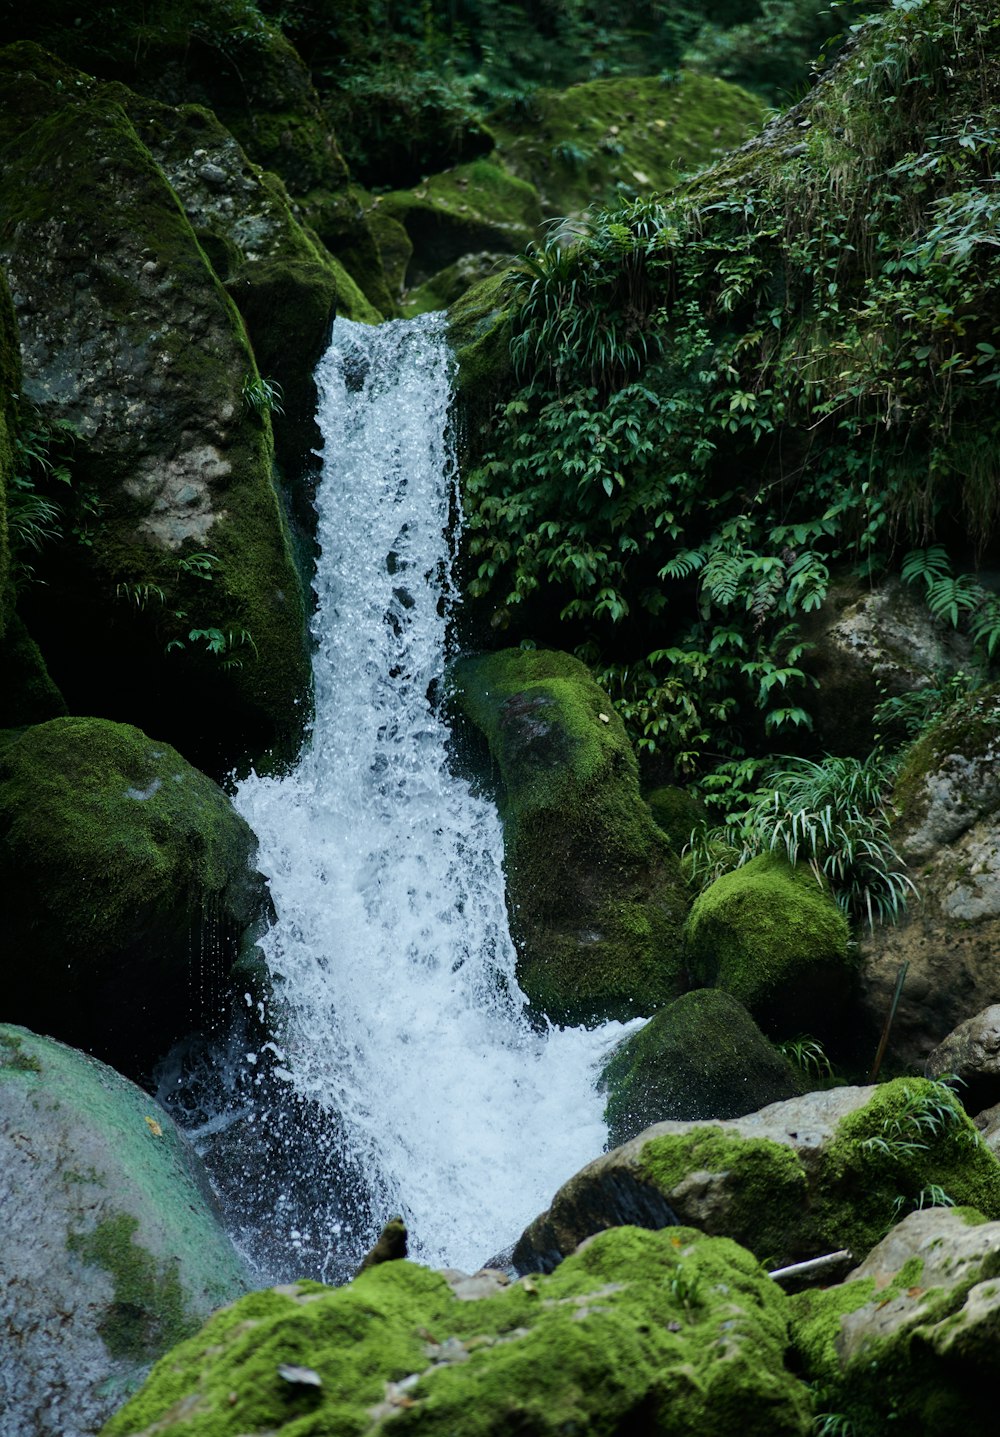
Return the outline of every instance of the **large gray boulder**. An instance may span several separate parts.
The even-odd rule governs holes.
[[[0,1437],[90,1437],[140,1382],[158,1356],[197,1327],[213,1310],[247,1290],[247,1274],[224,1230],[197,1156],[166,1113],[142,1091],[98,1061],[22,1028],[0,1025],[0,1210],[3,1214],[0,1289]]]
[[[919,1078],[870,1087],[843,1087],[769,1105],[757,1113],[723,1122],[661,1122],[587,1165],[557,1191],[549,1209],[531,1223],[514,1248],[513,1262],[520,1271],[551,1270],[588,1235],[623,1223],[660,1228],[677,1222],[738,1241],[773,1268],[846,1248],[859,1258],[871,1249],[899,1214],[921,1203],[921,1194],[936,1185],[955,1201],[975,1206],[992,1218],[1000,1218],[1000,1162],[989,1152],[952,1091]]]
[[[806,1376],[822,1394],[823,1408],[851,1424],[850,1431],[878,1433],[897,1427],[929,1437],[956,1437],[960,1433],[990,1431],[996,1420],[995,1378],[1000,1362],[1000,1226],[966,1210],[930,1207],[911,1213],[885,1237],[839,1287],[792,1297],[793,1329]]]

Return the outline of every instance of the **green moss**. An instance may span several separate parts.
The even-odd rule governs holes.
[[[785,1036],[795,1032],[812,1031],[825,1035],[840,1018],[849,988],[849,971],[846,965],[848,930],[846,919],[807,865],[793,867],[777,854],[765,854],[715,881],[694,902],[685,932],[689,970],[696,984],[722,987],[746,1006],[767,1033]]]
[[[43,657],[18,615],[13,613],[6,633],[0,641],[0,672],[3,676],[3,686],[0,692],[0,727],[14,727],[37,723],[66,714],[66,704],[47,671]]]
[[[200,1005],[220,1002],[227,966],[239,951],[243,935],[262,919],[266,901],[262,881],[250,866],[256,847],[252,833],[221,790],[167,745],[149,739],[137,729],[97,719],[59,718],[25,730],[0,752],[0,869],[9,898],[0,917],[4,951],[12,957],[5,980],[9,1011],[23,1021],[108,1053],[121,1043],[133,1063],[135,1045],[149,1050],[195,1025]]]
[[[705,820],[706,814],[704,804],[689,790],[675,786],[661,786],[645,794],[645,799],[651,810],[655,823],[665,834],[675,852],[680,853],[690,840],[692,830]]]
[[[659,1011],[642,1029],[619,1045],[602,1070],[599,1086],[609,1093],[605,1111],[610,1147],[621,1144],[652,1123],[667,1120],[719,1119],[737,1117],[797,1094],[799,1086],[789,1064],[769,1044],[741,1004],[721,990],[700,990],[686,994]]]
[[[467,254],[483,251],[516,253],[523,249],[535,235],[542,218],[537,193],[532,185],[511,175],[491,159],[486,157],[430,177],[413,190],[389,193],[376,201],[379,212],[403,225],[413,250],[407,267],[405,284],[412,287],[422,284]]]
[[[42,1064],[32,1052],[25,1051],[23,1039],[16,1033],[8,1029],[1,1029],[0,1034],[0,1070],[4,1069],[15,1072],[27,1072],[42,1073]]]
[[[900,817],[908,822],[919,819],[927,801],[926,779],[951,757],[979,763],[988,762],[996,744],[1000,725],[1000,686],[994,685],[969,695],[935,722],[908,751],[897,773],[893,788],[892,803]],[[970,810],[975,810],[977,795],[973,792],[960,795]]]
[[[672,77],[598,79],[558,92],[543,89],[532,96],[530,114],[523,115],[511,104],[489,117],[500,160],[516,174],[535,183],[541,194],[546,217],[578,214],[595,204],[627,195],[661,193],[674,187],[681,176],[702,168],[749,137],[761,124],[764,106],[758,97],[715,78],[683,71]]]
[[[726,1233],[766,1263],[789,1250],[809,1249],[807,1238],[804,1245],[801,1230],[808,1222],[808,1182],[801,1160],[790,1148],[768,1139],[749,1139],[728,1134],[707,1125],[682,1135],[655,1137],[641,1148],[637,1173],[666,1194],[692,1173],[726,1173],[727,1200],[725,1219]]]
[[[106,1219],[90,1232],[69,1234],[67,1248],[87,1263],[104,1267],[114,1281],[113,1301],[98,1326],[98,1330],[112,1356],[147,1360],[188,1335],[197,1325],[197,1320],[187,1311],[177,1266],[169,1261],[159,1262],[134,1239],[139,1225],[137,1219],[124,1213]]]
[[[488,744],[503,822],[506,863],[513,927],[521,952],[520,981],[534,1004],[556,1022],[646,1013],[678,993],[679,982],[679,926],[684,908],[678,866],[639,795],[636,762],[614,709],[579,660],[552,652],[508,650],[457,664],[458,705]]]
[[[509,288],[501,272],[483,280],[450,306],[448,312],[449,337],[458,363],[457,392],[468,428],[467,441],[473,456],[481,452],[482,436],[488,428],[490,418],[501,397],[509,391],[512,376],[510,307]]]
[[[373,1268],[343,1289],[256,1294],[216,1318],[158,1365],[145,1389],[106,1426],[104,1437],[120,1437],[157,1423],[165,1437],[316,1431],[358,1434],[383,1421],[403,1431],[487,1437],[523,1430],[544,1437],[571,1430],[622,1432],[637,1421],[682,1437],[729,1428],[739,1413],[740,1429],[752,1434],[804,1433],[809,1427],[805,1389],[783,1367],[787,1332],[784,1296],[737,1246],[683,1229],[654,1233],[625,1228],[603,1234],[564,1263],[555,1275],[519,1281],[485,1299],[457,1301],[441,1276],[402,1261]],[[310,1366],[321,1377],[321,1388],[290,1388],[276,1375],[280,1362]]]

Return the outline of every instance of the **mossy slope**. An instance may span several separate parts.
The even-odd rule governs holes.
[[[621,1435],[641,1431],[691,1437],[707,1432],[761,1434],[806,1433],[809,1423],[806,1389],[784,1368],[786,1299],[737,1245],[678,1228],[666,1234],[623,1229],[597,1238],[552,1276],[512,1284],[487,1297],[460,1301],[442,1275],[399,1260],[370,1269],[345,1288],[331,1290],[308,1284],[253,1295],[219,1316],[160,1363],[144,1390],[105,1427],[103,1437],[156,1431],[166,1437],[225,1437],[229,1434],[406,1432],[471,1437],[525,1432],[547,1437],[572,1430]],[[283,1381],[281,1364],[307,1367],[321,1385]]]
[[[0,1201],[4,1214],[4,1250],[0,1289],[0,1318],[4,1331],[4,1417],[9,1430],[49,1437],[94,1430],[143,1378],[152,1360],[197,1327],[213,1309],[246,1291],[247,1273],[223,1230],[200,1163],[168,1115],[147,1095],[98,1061],[19,1027],[0,1026]]]
[[[191,1029],[221,1017],[228,968],[240,954],[249,932],[266,916],[268,901],[264,880],[251,867],[257,843],[222,791],[167,745],[150,739],[133,727],[95,719],[57,718],[24,731],[4,746],[0,759],[0,871],[6,896],[0,919],[5,966],[6,1011],[13,1017],[106,1056],[133,1073],[144,1074],[172,1042]]]
[[[576,658],[552,652],[506,650],[456,664],[454,678],[458,706],[486,740],[498,780],[498,800],[503,820],[509,908],[519,952],[519,979],[536,1010],[561,1023],[648,1013],[680,991],[680,933],[684,904],[678,866],[639,795],[637,764],[612,704]]]

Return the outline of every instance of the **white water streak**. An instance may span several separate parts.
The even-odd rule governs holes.
[[[286,1064],[300,1090],[342,1114],[351,1143],[375,1184],[384,1216],[399,1210],[409,1222],[412,1253],[426,1261],[474,1268],[517,1235],[571,1173],[602,1150],[606,1134],[593,1084],[596,1063],[624,1029],[533,1031],[524,1019],[504,901],[501,830],[495,810],[447,770],[447,728],[427,696],[443,676],[451,586],[448,529],[454,502],[454,462],[448,439],[449,358],[439,317],[372,328],[338,320],[331,349],[318,368],[325,453],[319,501],[314,731],[297,770],[284,780],[250,779],[241,787],[237,805],[257,832],[279,919],[265,944],[269,964],[290,1006]]]

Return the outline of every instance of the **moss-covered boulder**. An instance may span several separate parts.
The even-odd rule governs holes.
[[[580,214],[592,205],[635,195],[647,196],[673,188],[681,176],[700,169],[743,142],[761,126],[764,107],[760,98],[714,77],[681,71],[669,76],[603,78],[572,86],[564,91],[538,90],[527,104],[511,100],[487,120],[496,139],[498,155],[511,173],[534,184],[540,192],[544,214],[551,218]]]
[[[23,615],[71,709],[134,721],[166,733],[201,763],[223,771],[239,758],[273,747],[293,752],[302,726],[309,680],[303,601],[274,479],[270,416],[252,402],[261,381],[240,315],[211,268],[174,192],[122,107],[120,94],[22,44],[0,58],[0,257],[9,277],[20,329],[24,372],[22,390],[41,431],[65,423],[75,432],[71,490],[61,495],[61,539],[38,558],[38,583],[24,595]]]
[[[741,1001],[768,1035],[784,1037],[807,1030],[825,1036],[837,1030],[851,989],[851,973],[846,961],[849,926],[825,886],[807,865],[792,866],[778,854],[764,854],[716,880],[695,901],[685,930],[688,969],[695,984],[720,987]]]
[[[608,1147],[618,1146],[652,1124],[668,1119],[685,1120],[739,1117],[772,1103],[796,1096],[801,1087],[788,1061],[769,1043],[740,1002],[718,988],[691,991],[662,1009],[639,1031],[619,1044],[602,1069],[599,1086],[608,1093],[605,1115],[609,1130]]]
[[[495,406],[509,389],[512,367],[510,352],[510,291],[503,272],[498,272],[474,285],[448,308],[448,332],[458,365],[457,396],[465,422],[464,436],[467,455],[474,460],[481,452]]]
[[[3,1255],[0,1264],[0,1408],[3,1431],[40,1437],[83,1437],[94,1432],[142,1380],[153,1361],[191,1332],[216,1308],[246,1291],[248,1274],[224,1231],[198,1157],[168,1115],[145,1093],[96,1060],[22,1028],[0,1025],[0,1207],[3,1213]]]
[[[557,1192],[549,1209],[528,1226],[514,1250],[513,1261],[520,1271],[550,1270],[586,1236],[620,1224],[636,1223],[657,1228],[678,1222],[741,1242],[772,1268],[846,1248],[861,1259],[904,1212],[925,1204],[936,1189],[994,1219],[1000,1218],[1000,1163],[984,1144],[951,1089],[916,1077],[875,1087],[833,1089],[774,1104],[748,1116],[714,1124],[667,1122],[657,1124],[586,1166]]]
[[[327,346],[334,315],[377,324],[382,318],[344,268],[298,219],[280,177],[261,171],[211,112],[198,106],[167,107],[120,90],[122,102],[139,135],[175,191],[201,245],[244,319],[260,375],[280,387],[282,413],[271,415],[276,447],[288,481],[294,481],[320,440],[314,420],[317,398],[312,372]]]
[[[574,1023],[647,1014],[679,993],[681,927],[685,907],[678,864],[639,795],[637,765],[618,715],[582,663],[567,655],[542,651],[506,650],[456,664],[454,674],[455,703],[488,745],[504,827],[505,860],[512,929],[519,952],[518,977],[536,1012],[556,1022]]]
[[[700,799],[690,790],[675,785],[664,785],[647,792],[645,798],[657,825],[665,834],[675,852],[681,854],[691,838],[693,831],[706,821],[706,809]]]
[[[823,1413],[836,1414],[856,1437],[880,1437],[891,1425],[929,1437],[953,1437],[962,1432],[988,1431],[995,1420],[995,1377],[1000,1359],[1000,1227],[972,1210],[930,1207],[906,1216],[838,1287],[798,1294],[791,1301],[794,1334],[804,1376],[820,1390]]]
[[[917,1068],[951,1030],[997,1000],[1000,944],[1000,710],[1000,687],[993,685],[967,697],[929,729],[910,750],[898,772],[891,800],[898,815],[892,826],[892,839],[920,895],[900,924],[865,935],[861,945],[860,981],[863,1019],[872,1043],[888,1010],[902,963],[908,963],[907,973],[890,1036],[889,1061]]]
[[[165,1437],[211,1432],[221,1437],[303,1432],[440,1434],[444,1437],[505,1437],[515,1431],[546,1437],[577,1430],[622,1437],[638,1431],[682,1437],[738,1432],[768,1437],[809,1431],[810,1405],[804,1385],[785,1367],[787,1299],[737,1245],[682,1229],[660,1234],[627,1229],[595,1238],[551,1276],[504,1284],[501,1274],[466,1278],[396,1261],[372,1267],[340,1290],[306,1284],[254,1294],[215,1318],[161,1362],[145,1387],[104,1429],[103,1437],[126,1437],[153,1430]]]
[[[537,192],[531,184],[510,174],[490,156],[426,178],[413,190],[389,193],[374,200],[380,216],[387,216],[403,226],[412,247],[403,285],[409,288],[422,285],[464,256],[481,251],[516,254],[534,238],[542,218]]]
[[[9,1017],[96,1052],[132,1074],[145,1074],[174,1039],[222,1015],[227,992],[227,975],[269,910],[265,881],[253,869],[256,840],[221,790],[168,746],[130,726],[68,716],[29,728],[4,745],[0,757],[0,869],[5,897],[0,914],[0,946],[4,954],[4,1011]]]

